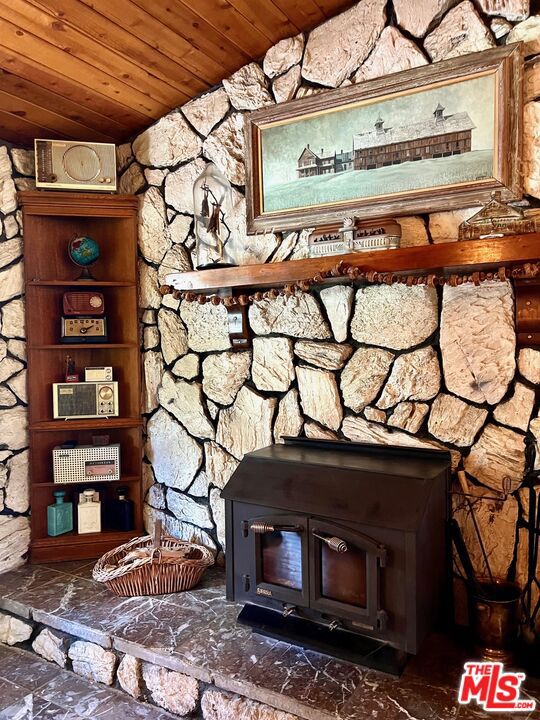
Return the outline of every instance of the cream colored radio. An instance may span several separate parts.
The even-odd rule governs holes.
[[[118,383],[114,381],[98,382],[53,383],[53,418],[58,419],[67,419],[113,417],[119,415],[118,402]]]
[[[37,139],[34,141],[36,172],[36,187],[47,189],[62,189],[91,191],[112,192],[116,191],[117,184],[116,177],[116,151],[115,144]]]

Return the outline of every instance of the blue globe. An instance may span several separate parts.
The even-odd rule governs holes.
[[[68,250],[71,260],[77,265],[84,268],[92,265],[99,259],[100,251],[98,243],[93,239],[87,236],[81,236],[70,241]]]

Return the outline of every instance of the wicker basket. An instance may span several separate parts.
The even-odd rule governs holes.
[[[104,554],[96,564],[93,570],[93,579],[99,582],[105,583],[109,590],[118,596],[129,597],[174,593],[189,590],[199,583],[207,567],[214,564],[214,557],[211,551],[205,547],[191,542],[181,541],[162,534],[161,521],[156,521],[154,535],[136,538]]]

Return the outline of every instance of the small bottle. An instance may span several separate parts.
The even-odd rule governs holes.
[[[111,503],[111,513],[110,522],[112,529],[120,531],[130,531],[134,529],[134,502],[127,497],[128,487],[124,486],[120,486],[115,490],[117,497]]]
[[[53,496],[55,499],[55,503],[48,506],[47,510],[48,530],[48,535],[54,537],[69,532],[73,530],[73,507],[71,502],[67,503],[64,500],[66,495],[66,491],[54,491]]]
[[[78,516],[78,534],[96,533],[101,532],[101,503],[99,500],[99,495],[94,489],[86,489],[83,493],[79,495]]]

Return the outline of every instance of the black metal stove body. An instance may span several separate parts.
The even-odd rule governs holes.
[[[407,653],[416,653],[440,612],[447,585],[447,558],[446,525],[450,456],[448,452],[341,442],[289,439],[285,442],[246,455],[221,494],[226,499],[227,565],[227,599],[247,604],[238,619],[262,633],[399,673]]]

